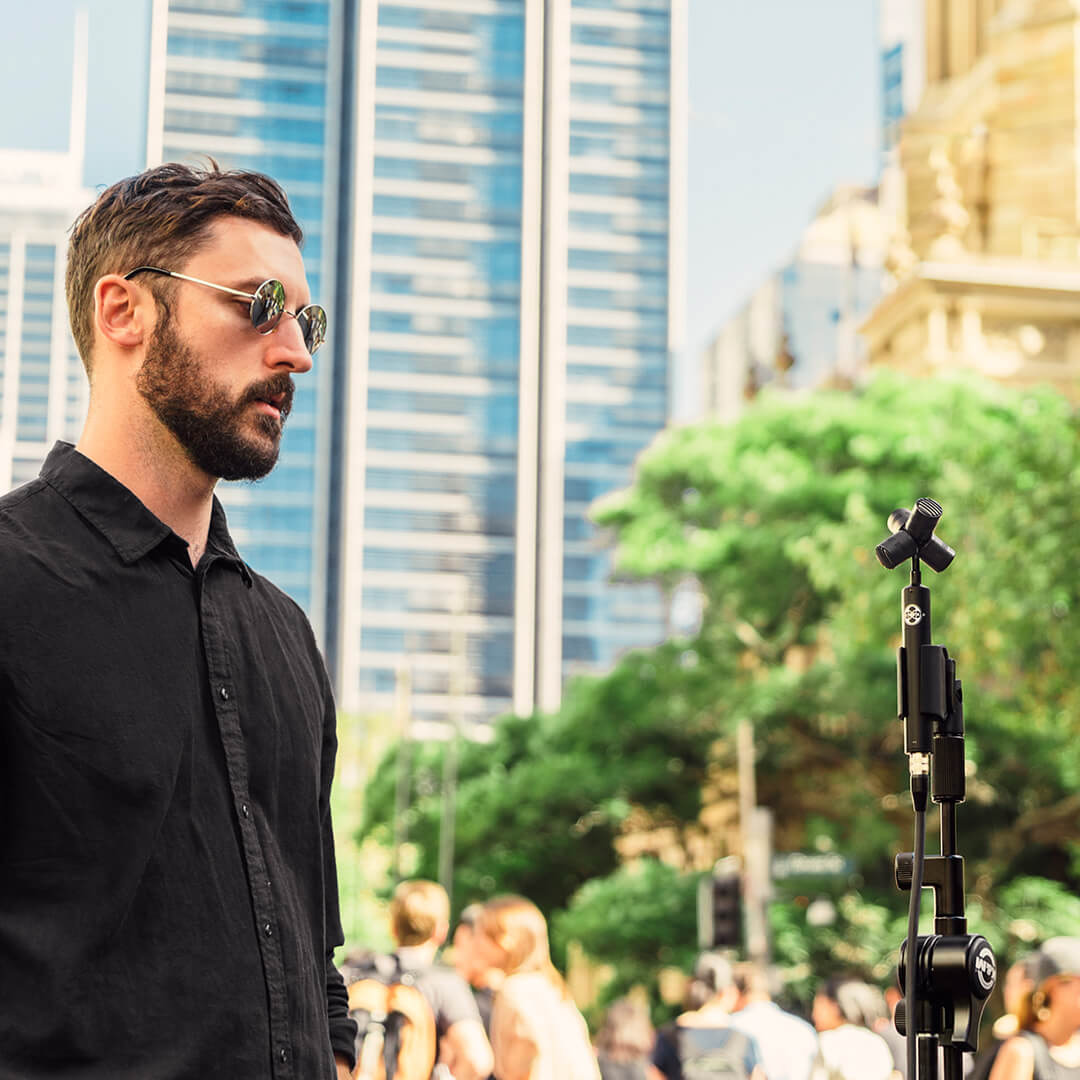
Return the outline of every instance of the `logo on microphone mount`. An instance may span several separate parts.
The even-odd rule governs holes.
[[[922,621],[924,614],[921,608],[915,604],[910,604],[905,607],[903,614],[903,618],[905,623],[910,626],[916,626]]]

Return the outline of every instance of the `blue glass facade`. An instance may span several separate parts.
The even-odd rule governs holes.
[[[297,399],[278,468],[259,487],[227,486],[223,494],[240,549],[313,614],[325,598],[324,639],[346,708],[370,713],[389,710],[401,668],[409,669],[415,721],[482,723],[522,702],[515,681],[524,633],[554,644],[556,675],[607,669],[624,648],[658,641],[664,622],[660,598],[652,589],[610,585],[611,557],[586,516],[594,498],[631,482],[634,459],[666,422],[669,360],[671,0],[301,0],[276,2],[169,0],[162,158],[212,154],[224,165],[260,169],[282,181],[308,236],[305,257],[315,297],[325,282],[339,306],[364,313],[350,324],[351,354],[332,354],[333,336]],[[558,558],[537,561],[537,535],[518,535],[523,509],[542,487],[520,433],[546,408],[538,461],[555,446],[565,479],[538,530],[559,540]],[[539,189],[538,119],[570,166],[556,188]],[[538,32],[546,20],[562,27],[569,52],[553,89]],[[542,294],[567,311],[557,335],[533,340]],[[562,595],[562,621],[544,618],[525,584],[524,560],[533,568],[534,594]],[[565,387],[553,429],[544,384],[555,368]],[[360,252],[331,244],[326,222],[337,222],[337,236],[363,236]],[[538,252],[558,269],[540,286]],[[548,115],[551,94],[558,94],[558,123]],[[548,247],[553,227],[566,241]]]
[[[392,690],[396,668],[408,657],[417,720],[444,723],[452,687],[464,700],[463,719],[481,722],[510,707],[512,675],[521,236],[524,4],[519,0],[498,0],[475,10],[382,2],[378,5],[375,83],[369,338],[366,411],[365,442],[363,561],[358,674],[359,690],[368,699]]]
[[[608,669],[626,648],[656,643],[664,634],[663,599],[653,587],[610,584],[612,553],[597,538],[587,515],[592,499],[631,482],[633,461],[665,424],[668,412],[669,334],[669,219],[671,120],[671,15],[668,0],[572,0],[571,18],[566,375],[566,424],[562,650],[564,675]]]
[[[64,292],[64,274],[68,226],[76,211],[68,205],[52,204],[56,193],[28,182],[28,198],[38,197],[42,202],[32,215],[0,213],[0,492],[35,478],[54,440],[77,441],[84,421],[88,399],[88,383],[69,330]]]
[[[325,162],[334,160],[335,120],[329,113],[332,54],[330,0],[233,0],[226,6],[215,0],[169,0],[160,160],[197,160],[210,154],[222,167],[266,171],[282,184],[305,234],[304,261],[313,297],[331,307],[323,293],[329,282],[323,227],[327,219]],[[221,484],[219,490],[238,547],[254,568],[268,575],[307,611],[321,635],[327,583],[325,540],[329,495],[329,471],[323,446],[335,355],[333,332],[310,373],[298,378],[293,411],[286,426],[279,466],[253,490],[246,484]]]

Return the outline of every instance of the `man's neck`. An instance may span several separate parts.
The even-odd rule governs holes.
[[[438,949],[438,944],[432,940],[423,944],[414,946],[398,946],[397,951],[400,956],[407,957],[415,966],[429,966],[434,962]]]
[[[157,517],[188,543],[190,562],[196,566],[206,548],[216,479],[205,474],[190,462],[170,433],[156,423],[110,423],[92,410],[76,449],[126,487]]]

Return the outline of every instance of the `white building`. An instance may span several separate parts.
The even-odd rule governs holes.
[[[64,287],[68,231],[76,216],[92,201],[95,194],[82,186],[85,127],[87,22],[84,13],[77,18],[69,148],[63,151],[0,150],[0,491],[34,478],[55,439],[76,440],[81,430],[89,397],[87,379],[70,333]]]
[[[704,414],[728,422],[740,416],[747,398],[766,385],[805,390],[835,379],[849,382],[857,377],[866,355],[857,327],[878,301],[885,284],[884,260],[893,220],[879,208],[877,189],[845,185],[836,189],[804,231],[793,257],[783,268],[770,275],[707,345],[702,361]]]

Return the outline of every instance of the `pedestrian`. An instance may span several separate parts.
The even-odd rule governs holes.
[[[1018,1032],[1004,1043],[997,1055],[988,1080],[1080,1080],[1080,937],[1054,937],[1045,942],[1035,953],[1029,971],[1033,988],[1022,997],[1018,1010]]]
[[[894,1073],[893,1056],[885,1040],[873,1030],[873,1025],[887,1014],[884,997],[876,987],[853,977],[833,977],[819,987],[813,1002],[812,1017],[819,1039],[819,1055],[813,1074],[814,1080],[888,1080]]]
[[[501,971],[483,963],[480,954],[475,945],[476,925],[482,912],[482,903],[468,904],[462,911],[452,940],[452,961],[455,969],[471,988],[485,1032],[490,1040],[491,1033],[491,1020],[495,990],[504,977]]]
[[[243,563],[214,492],[219,479],[257,479],[273,469],[295,389],[325,334],[325,312],[311,302],[301,251],[302,233],[277,182],[255,172],[222,171],[212,162],[205,168],[165,164],[107,187],[73,225],[67,261],[67,296],[73,335],[90,380],[89,412],[78,446],[56,443],[36,479],[0,499],[0,1042],[0,1076],[30,1080],[61,1075],[82,1080],[348,1077],[352,1068],[355,1029],[332,953],[342,943],[329,798],[336,750],[335,709],[327,673],[308,621],[293,600]]]
[[[492,1073],[492,1053],[473,995],[467,983],[452,967],[435,963],[438,952],[446,940],[449,929],[449,901],[446,891],[436,882],[417,879],[400,883],[394,891],[390,909],[391,932],[396,948],[389,957],[375,957],[349,989],[355,1017],[360,1019],[354,1005],[364,998],[359,984],[367,982],[381,983],[386,987],[402,983],[416,988],[424,999],[429,1024],[433,1024],[432,1054],[425,1071],[429,1074],[436,1061],[445,1064],[456,1080],[481,1080]],[[362,1044],[366,1033],[362,1022],[358,1035]]]
[[[766,1080],[760,1052],[755,1038],[733,1027],[732,1016],[738,997],[732,964],[722,953],[706,952],[697,959],[693,977],[688,985],[684,1012],[658,1032],[652,1061],[668,1080],[705,1080],[718,1075],[739,1080]]]
[[[981,1050],[976,1059],[971,1074],[972,1080],[987,1080],[999,1053],[1005,1042],[1020,1030],[1019,1018],[1023,1002],[1035,988],[1033,983],[1038,957],[1038,953],[1031,953],[1009,966],[1000,982],[1004,1011],[994,1022],[991,1028],[991,1042]]]
[[[750,962],[734,965],[733,980],[737,995],[731,1020],[732,1027],[752,1037],[757,1042],[763,1069],[769,1080],[808,1080],[818,1050],[818,1039],[814,1028],[804,1020],[780,1008],[772,999],[768,973],[761,965]]]
[[[645,1006],[630,998],[620,998],[608,1007],[594,1043],[602,1080],[662,1080],[662,1075],[650,1061],[655,1042],[655,1032]]]
[[[521,896],[504,895],[487,902],[478,921],[475,942],[482,963],[503,972],[504,978],[495,995],[492,1019],[492,1046],[494,1054],[494,1075],[500,1080],[599,1080],[599,1072],[584,1020],[576,1007],[563,980],[551,962],[546,921],[536,906]]]

